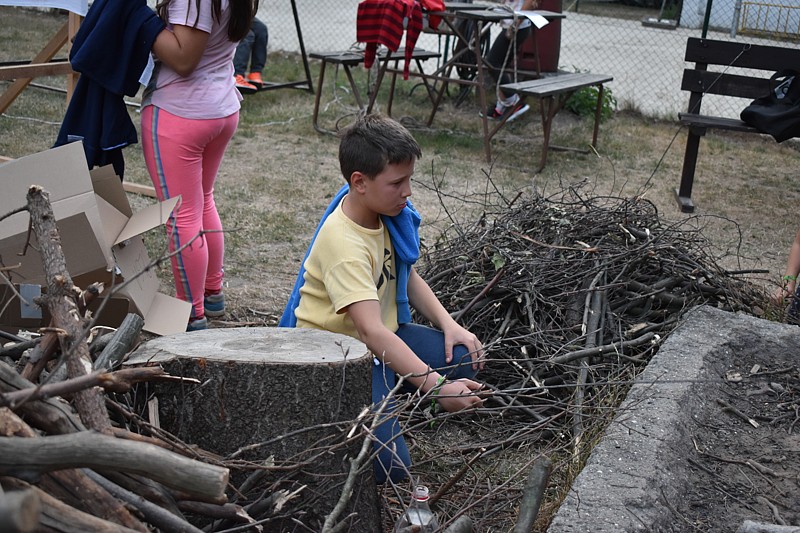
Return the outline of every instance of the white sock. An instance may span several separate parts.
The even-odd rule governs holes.
[[[498,100],[498,108],[501,104],[503,109],[515,106],[519,101],[520,98],[518,94],[514,94],[504,100]]]

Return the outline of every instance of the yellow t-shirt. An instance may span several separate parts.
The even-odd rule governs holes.
[[[357,224],[344,215],[341,202],[323,224],[316,237],[305,263],[304,283],[300,291],[300,302],[295,312],[298,327],[306,327],[326,330],[358,338],[358,333],[348,313],[341,311],[352,303],[369,300],[376,300],[380,303],[382,323],[391,331],[397,331],[396,274],[393,251],[388,230],[382,222],[379,229],[368,229]]]

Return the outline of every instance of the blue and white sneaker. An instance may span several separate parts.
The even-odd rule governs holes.
[[[188,332],[204,330],[208,329],[208,322],[206,317],[203,317],[199,319],[191,319],[188,324],[186,330]]]
[[[206,316],[214,318],[223,316],[225,313],[225,303],[224,294],[221,292],[216,294],[205,296],[204,301],[204,311]]]

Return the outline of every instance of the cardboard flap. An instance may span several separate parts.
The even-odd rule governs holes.
[[[109,247],[115,244],[117,237],[124,229],[129,220],[127,216],[122,213],[100,196],[96,196],[95,199],[100,216],[104,223],[103,226],[105,241]]]
[[[129,298],[141,312],[142,316],[146,316],[147,312],[150,307],[155,294],[159,289],[159,282],[152,267],[145,245],[141,237],[134,236],[123,245],[115,246],[113,250],[116,261],[116,265],[125,283],[121,289],[113,288],[114,293],[123,295]]]
[[[178,196],[147,207],[133,214],[124,228],[117,237],[113,244],[117,244],[154,228],[165,224],[181,197]]]
[[[68,272],[73,278],[79,275],[106,266],[104,252],[100,244],[93,238],[86,238],[92,235],[92,228],[84,212],[58,221],[57,225]],[[46,285],[45,273],[38,245],[35,236],[31,236],[31,246],[25,246],[28,239],[27,232],[21,232],[0,240],[0,259],[7,267],[13,267],[6,273],[12,283],[29,283]],[[77,243],[77,245],[67,245],[63,243]],[[24,251],[26,255],[20,255]]]
[[[143,329],[151,333],[159,335],[169,335],[186,331],[189,316],[192,308],[191,303],[160,293],[156,293],[150,307],[144,316],[144,324]]]
[[[16,159],[0,165],[0,213],[7,213],[25,205],[28,190],[32,184],[41,185],[47,193],[58,225],[65,255],[87,256],[95,252],[92,235],[103,236],[103,223],[95,202],[95,197],[82,143],[76,142]],[[0,227],[0,241],[27,232],[29,220],[27,213],[21,213],[4,220]],[[72,236],[64,235],[60,221],[75,215],[83,215],[90,225],[88,231]],[[114,263],[110,249],[104,241],[99,248],[101,256],[92,258],[108,268]],[[42,271],[40,264],[34,272],[20,271],[24,279],[36,279]],[[87,271],[68,262],[68,267],[73,277]],[[83,264],[91,262],[89,258],[85,257]]]
[[[130,218],[133,213],[128,200],[127,195],[122,185],[121,179],[115,173],[111,164],[105,166],[93,169],[90,172],[94,192],[101,197],[118,211]]]
[[[15,159],[0,165],[0,183],[4,192],[0,197],[0,212],[6,212],[25,204],[27,191],[32,184],[42,185],[48,192],[52,203],[92,191],[92,184],[82,143],[76,142],[56,148]]]

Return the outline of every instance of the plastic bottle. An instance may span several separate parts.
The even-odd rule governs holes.
[[[394,530],[395,533],[433,533],[439,530],[438,521],[435,514],[432,512],[428,503],[429,495],[429,489],[425,486],[420,485],[415,487],[410,505],[397,521]]]

